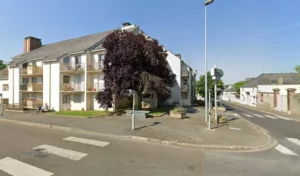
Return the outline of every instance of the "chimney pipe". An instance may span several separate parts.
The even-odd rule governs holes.
[[[181,61],[181,54],[175,54],[175,56],[177,56]]]
[[[26,53],[38,48],[40,48],[42,45],[41,39],[30,36],[29,36],[25,38],[24,41],[24,53]]]

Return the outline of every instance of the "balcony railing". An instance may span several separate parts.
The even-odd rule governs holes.
[[[42,67],[34,66],[29,66],[26,68],[21,68],[20,71],[20,75],[39,75],[43,74],[43,69]]]
[[[28,91],[32,92],[37,91],[43,91],[43,84],[41,83],[28,83],[26,84],[21,84],[20,86],[20,90],[23,91]]]
[[[185,84],[186,85],[182,85],[181,90],[184,91],[188,91],[189,89],[189,85]]]
[[[96,83],[92,84],[87,84],[87,91],[90,92],[97,92],[105,90],[104,89],[104,83]]]
[[[181,74],[181,76],[186,77],[190,76],[189,75],[189,72],[187,71],[182,71]]]
[[[62,83],[60,87],[60,91],[67,92],[77,92],[75,91],[79,92],[84,91],[84,83]]]
[[[22,106],[24,108],[33,109],[37,109],[38,107],[43,105],[43,100],[39,99],[31,98],[27,98],[25,99],[21,99],[20,102],[20,106]]]
[[[99,62],[95,62],[93,63],[88,65],[87,70],[89,72],[99,72],[103,71],[104,66],[103,63]]]
[[[65,64],[61,64],[60,69],[61,72],[84,72],[85,68],[85,64],[83,63],[79,63],[72,62]]]

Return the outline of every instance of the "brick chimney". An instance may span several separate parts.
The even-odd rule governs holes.
[[[175,54],[175,56],[177,56],[181,61],[181,54]]]
[[[38,48],[42,46],[42,44],[41,39],[29,36],[25,38],[24,41],[24,53],[26,53]]]

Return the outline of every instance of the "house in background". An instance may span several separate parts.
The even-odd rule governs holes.
[[[235,102],[239,102],[239,99],[236,93],[236,91],[234,85],[229,85],[223,92],[221,96],[221,99],[224,101]]]
[[[240,89],[240,103],[243,104],[250,106],[256,107],[257,93],[257,86],[259,83],[262,77],[262,75],[261,75],[256,78],[252,79],[248,82],[242,87]]]
[[[113,30],[103,32],[50,44],[42,45],[42,40],[34,37],[26,37],[24,41],[24,52],[12,58],[12,60],[9,64],[8,79],[9,89],[8,93],[10,107],[14,107],[18,106],[30,109],[34,109],[43,104],[47,103],[52,110],[103,110],[95,100],[96,92],[104,90],[104,83],[103,62],[106,50],[101,46],[107,35],[113,31]],[[179,57],[167,50],[168,55],[167,60],[172,71],[176,76],[177,84],[171,89],[172,93],[171,98],[165,103],[169,104],[180,103],[189,107],[194,96],[193,85],[195,82],[192,78],[194,73],[192,69],[185,64]],[[112,111],[121,108],[127,107],[131,105],[130,100],[126,98],[120,99],[113,98],[113,108],[108,109]],[[138,26],[128,23],[124,23],[120,29],[137,34],[143,33]],[[158,103],[153,100],[154,106]],[[182,96],[182,91],[187,93]]]
[[[300,79],[297,73],[271,73],[267,74],[263,74],[257,87],[258,95],[257,107],[259,108],[273,110],[288,113],[292,113],[291,108],[293,105],[291,101],[293,95],[300,93]],[[298,104],[296,108],[300,107],[298,106]]]
[[[8,73],[8,68],[5,68],[0,70],[0,92],[2,95],[2,103],[6,105],[8,104],[9,100],[9,90],[10,86],[9,88]]]

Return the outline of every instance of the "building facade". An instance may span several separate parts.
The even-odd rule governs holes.
[[[33,37],[26,37],[24,41],[24,53],[14,57],[9,64],[8,73],[9,95],[9,102],[10,106],[18,106],[30,109],[34,109],[39,106],[47,103],[52,110],[103,110],[95,99],[96,93],[104,89],[104,85],[103,62],[105,54],[105,49],[101,46],[105,38],[111,31],[99,33],[46,45],[43,45],[40,39]],[[168,51],[168,55],[167,59],[172,70],[176,77],[178,86],[172,87],[172,97],[165,103],[172,104],[177,102],[181,103],[181,94],[183,86],[188,85],[188,95],[182,98],[190,99],[182,104],[190,106],[192,89],[191,86],[192,82],[193,72],[190,68],[187,77],[190,79],[187,84],[181,85],[182,68],[187,67],[183,64],[181,59]],[[116,99],[114,96],[113,107],[108,110],[113,110],[130,106],[131,102],[128,98]],[[124,23],[121,29],[136,33],[141,33],[139,26]]]

